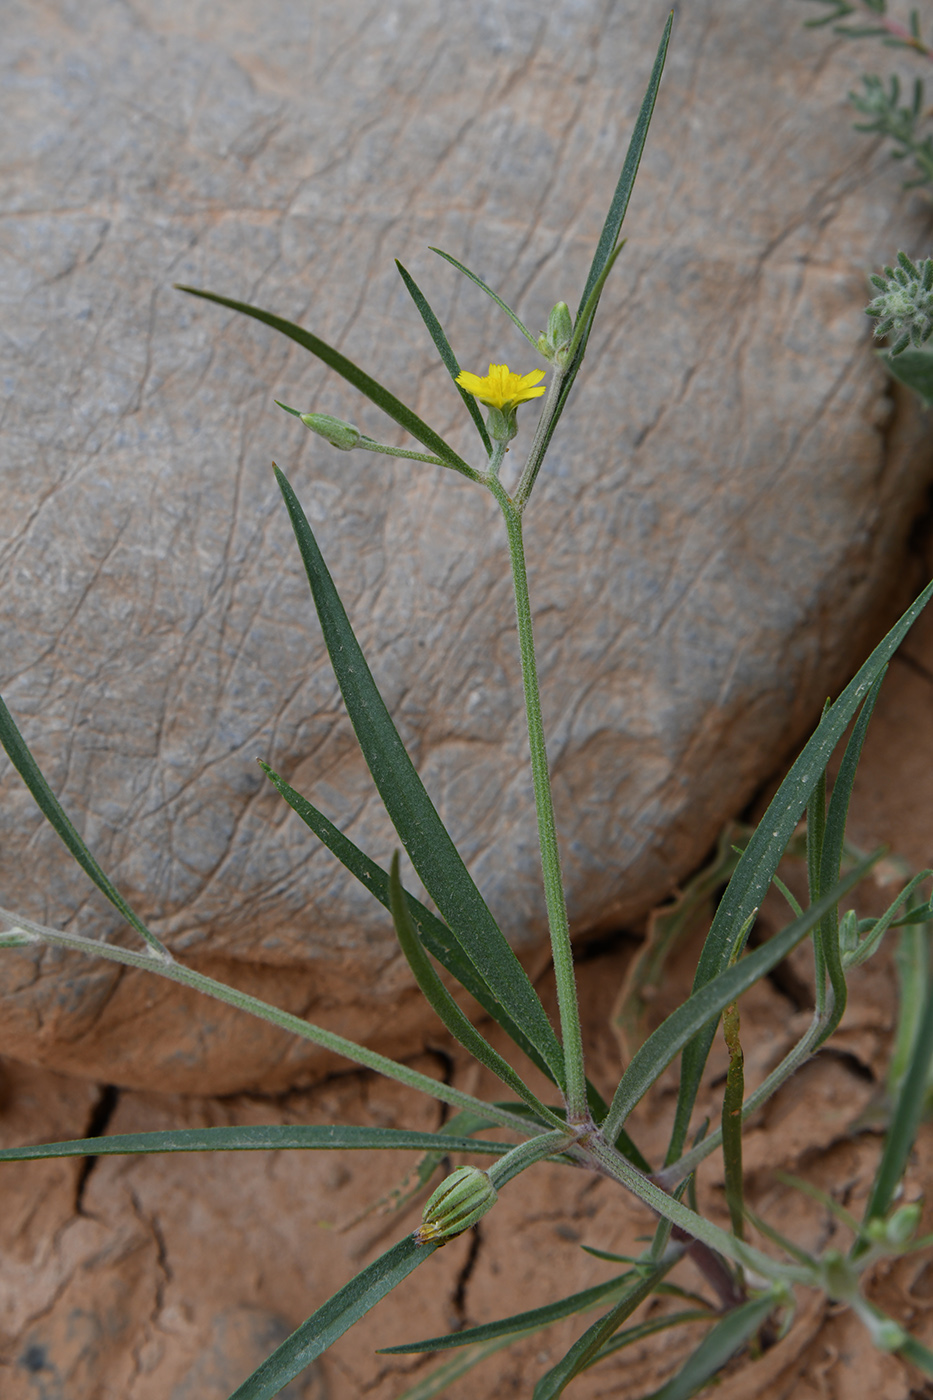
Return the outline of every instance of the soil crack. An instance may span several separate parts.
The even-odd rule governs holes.
[[[118,1104],[120,1091],[115,1085],[103,1085],[101,1089],[96,1103],[92,1109],[85,1132],[87,1138],[100,1137],[104,1135]],[[85,1190],[90,1175],[99,1160],[96,1155],[90,1155],[82,1159],[76,1182],[75,1211],[77,1215],[84,1215],[83,1202]]]

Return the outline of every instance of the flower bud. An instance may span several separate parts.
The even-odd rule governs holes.
[[[486,1172],[472,1166],[464,1166],[451,1173],[430,1197],[424,1209],[421,1226],[414,1232],[414,1238],[420,1243],[443,1243],[471,1227],[490,1209],[497,1199],[497,1192]]]
[[[908,1333],[892,1318],[877,1317],[868,1312],[862,1312],[862,1319],[869,1331],[873,1344],[881,1351],[891,1353],[899,1350],[909,1339]]]
[[[902,1205],[888,1217],[884,1224],[884,1243],[894,1249],[900,1249],[911,1242],[920,1222],[920,1217],[923,1213],[923,1208],[919,1201],[912,1201],[907,1205]]]
[[[326,414],[311,414],[299,414],[301,420],[309,429],[323,437],[334,446],[343,450],[350,450],[359,444],[361,437],[360,432],[350,424]]]
[[[538,349],[547,359],[560,361],[561,353],[569,347],[573,336],[573,324],[568,305],[562,301],[555,304],[549,315],[547,331],[540,336],[537,343]]]
[[[842,917],[839,924],[838,938],[840,953],[844,959],[856,952],[859,943],[858,920],[854,910],[848,910]]]

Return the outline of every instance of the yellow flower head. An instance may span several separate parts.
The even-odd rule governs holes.
[[[506,365],[490,364],[488,376],[480,377],[463,370],[458,376],[456,382],[481,402],[507,414],[521,403],[545,394],[544,386],[536,387],[545,376],[545,370],[536,370],[523,376],[510,371]]]

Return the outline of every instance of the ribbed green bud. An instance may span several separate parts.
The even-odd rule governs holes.
[[[414,1238],[420,1243],[443,1243],[471,1227],[490,1209],[497,1199],[497,1192],[486,1172],[472,1166],[464,1166],[451,1173],[430,1197],[424,1209],[421,1226],[414,1232]]]
[[[360,432],[352,425],[329,415],[312,413],[299,415],[301,420],[309,429],[323,437],[334,446],[342,450],[350,450],[357,446],[361,438]]]

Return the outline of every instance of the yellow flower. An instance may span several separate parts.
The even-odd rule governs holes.
[[[544,386],[536,387],[546,374],[544,370],[536,370],[523,376],[510,371],[506,365],[490,364],[488,376],[480,377],[463,370],[458,376],[456,382],[481,402],[508,414],[520,403],[544,395]]]

